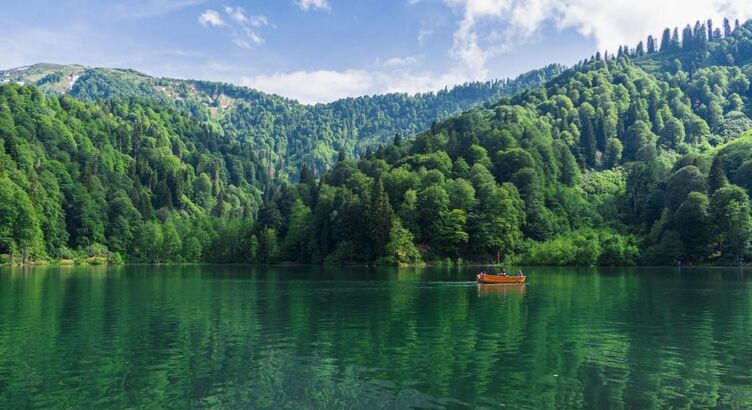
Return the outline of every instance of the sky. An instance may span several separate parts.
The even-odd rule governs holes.
[[[328,102],[340,98],[389,92],[419,92],[436,90],[463,82],[512,77],[550,63],[570,65],[599,51],[614,50],[621,44],[633,46],[649,34],[659,35],[664,27],[682,26],[712,17],[719,27],[723,16],[743,21],[752,16],[752,1],[746,0],[130,0],[0,0],[0,68],[7,69],[41,62],[106,67],[131,68],[154,76],[221,81],[244,85],[309,103]]]

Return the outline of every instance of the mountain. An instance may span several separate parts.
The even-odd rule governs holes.
[[[167,252],[163,258],[170,260],[198,260],[203,250],[218,236],[212,225],[218,219],[250,220],[261,202],[261,191],[255,186],[253,157],[250,147],[214,130],[179,111],[154,101],[112,100],[95,104],[85,103],[68,96],[48,96],[35,87],[5,84],[0,87],[0,255],[20,256],[24,260],[43,260],[47,258],[70,258],[82,256],[113,257],[117,254],[145,260],[161,260],[154,252]]]
[[[302,164],[306,164],[319,174],[329,169],[340,151],[353,158],[390,140],[398,133],[408,137],[429,127],[431,123],[461,112],[470,108],[531,87],[536,87],[565,69],[555,64],[520,75],[517,79],[469,83],[437,92],[412,95],[399,93],[343,99],[327,104],[305,105],[289,99],[226,83],[156,78],[131,70],[38,64],[0,72],[0,81],[35,85],[46,93],[56,95],[65,93],[86,102],[128,98],[155,100],[188,113],[195,120],[208,122],[216,130],[252,148],[259,169],[258,182],[262,189],[270,189],[282,181],[295,180]]]
[[[724,34],[701,22],[686,27],[681,38],[667,29],[659,45],[653,37],[633,48],[620,47],[617,53],[594,55],[537,88],[533,88],[434,125],[409,143],[396,143],[354,161],[343,160],[317,182],[310,177],[293,187],[283,187],[261,210],[250,241],[259,244],[247,257],[261,261],[292,260],[303,262],[413,264],[426,260],[487,260],[498,255],[512,262],[558,265],[606,265],[696,263],[738,263],[751,259],[752,222],[749,197],[752,191],[752,21],[733,28],[726,21]]]
[[[749,198],[752,187],[752,21],[720,33],[699,22],[685,29],[681,39],[669,31],[660,41],[593,56],[536,86],[546,71],[505,84],[503,89],[526,88],[506,96],[497,83],[476,84],[432,94],[365,97],[311,106],[231,85],[153,78],[125,70],[38,66],[3,73],[0,99],[0,260],[80,259],[149,261],[274,262],[281,260],[303,262],[412,264],[428,261],[485,261],[498,255],[508,261],[555,265],[710,263],[738,263],[751,259],[752,220]],[[428,120],[427,113],[439,114],[490,93],[495,100],[439,122]],[[422,124],[428,129],[409,139],[393,132]],[[27,79],[41,86],[13,84]],[[284,183],[299,174],[299,184]]]

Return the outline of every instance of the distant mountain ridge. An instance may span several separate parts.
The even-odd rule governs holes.
[[[305,105],[291,99],[241,86],[209,81],[156,78],[130,69],[94,68],[76,65],[37,64],[32,66],[0,71],[0,81],[34,85],[50,94],[68,94],[83,101],[92,102],[113,99],[131,98],[156,100],[190,113],[194,119],[208,122],[218,131],[252,145],[265,172],[262,185],[267,186],[296,177],[301,164],[308,164],[317,174],[326,171],[333,163],[339,152],[355,156],[390,141],[397,132],[408,137],[427,128],[433,123],[474,107],[543,83],[564,71],[565,67],[555,64],[523,74],[514,79],[467,83],[435,92],[414,94],[398,93],[342,99],[326,104]]]

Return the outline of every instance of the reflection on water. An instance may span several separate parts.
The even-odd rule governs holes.
[[[330,408],[508,406],[515,408],[578,407],[752,407],[752,298],[749,271],[718,269],[529,269],[530,285],[475,285],[472,270],[385,270],[293,267],[277,268],[195,266],[183,267],[130,266],[118,268],[48,268],[0,270],[0,408],[50,407],[63,408],[184,407],[241,408],[249,407]]]
[[[527,285],[523,284],[477,284],[478,293],[478,297],[496,296],[503,297],[511,296],[520,298],[525,292]]]

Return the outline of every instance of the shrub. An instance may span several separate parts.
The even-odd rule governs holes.
[[[632,237],[623,235],[606,230],[596,230],[584,229],[559,235],[547,241],[530,243],[528,248],[518,261],[525,264],[561,266],[573,265],[580,266],[605,265],[634,265],[638,257],[638,249]]]

